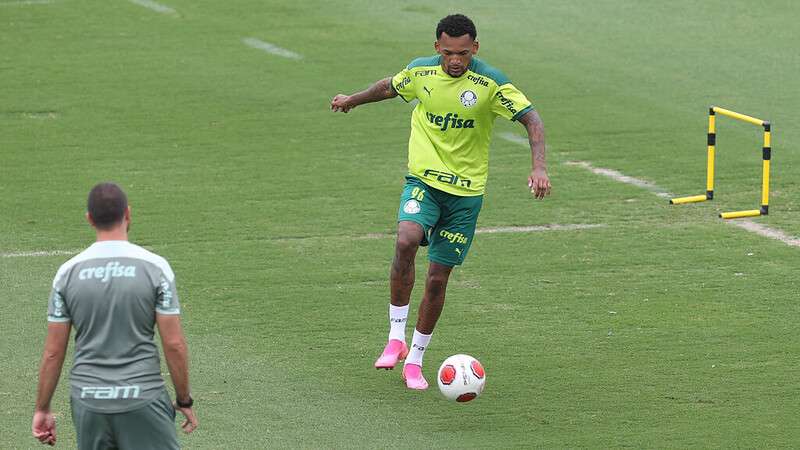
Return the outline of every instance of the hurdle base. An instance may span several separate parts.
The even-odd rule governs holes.
[[[748,210],[720,213],[719,217],[725,219],[731,219],[747,217],[753,217],[762,215],[762,211],[757,209],[758,210]]]
[[[670,200],[670,204],[683,204],[701,202],[706,201],[709,199],[707,195],[700,195],[690,196],[686,197],[674,198]]]

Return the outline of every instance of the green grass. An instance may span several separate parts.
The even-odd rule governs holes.
[[[718,176],[715,202],[675,207],[646,190],[610,180],[564,162],[580,160],[645,179],[678,196],[704,191],[706,113],[712,103],[773,122],[773,177],[770,215],[755,221],[800,236],[800,158],[793,145],[800,137],[795,118],[800,92],[795,87],[800,64],[795,41],[800,5],[777,0],[761,6],[742,1],[676,2],[420,2],[399,3],[163,0],[179,14],[163,15],[125,1],[60,0],[47,5],[0,5],[0,252],[78,249],[93,241],[82,215],[86,192],[97,180],[117,180],[129,193],[134,215],[131,239],[169,258],[177,274],[192,362],[192,382],[202,427],[181,439],[186,448],[789,448],[797,445],[798,284],[794,275],[800,250],[720,222],[717,212],[758,207],[760,179],[760,133],[752,126],[718,117]],[[492,143],[490,181],[479,225],[604,224],[595,229],[477,236],[466,264],[454,272],[444,313],[426,357],[426,375],[431,379],[440,360],[462,351],[479,357],[488,371],[485,395],[467,406],[448,403],[435,391],[406,392],[396,372],[377,372],[370,367],[385,338],[391,238],[363,239],[367,233],[392,233],[405,170],[410,108],[400,100],[362,107],[345,116],[328,112],[332,95],[352,92],[399,70],[414,57],[431,54],[435,22],[453,10],[469,14],[478,26],[482,57],[503,69],[536,104],[546,124],[553,196],[534,203],[525,189],[529,153],[523,146],[497,138]],[[35,448],[29,431],[50,281],[65,256],[0,258],[0,338],[0,448]],[[75,447],[64,375],[53,405],[59,415],[59,446]],[[245,37],[260,38],[304,55],[302,62],[284,59],[244,46]],[[524,135],[519,125],[497,121],[496,131]],[[425,272],[425,251],[418,257],[417,274]],[[412,317],[421,293],[413,295]]]

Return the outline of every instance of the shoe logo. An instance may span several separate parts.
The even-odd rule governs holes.
[[[431,95],[431,90],[426,87],[428,86],[423,86],[423,88],[428,94],[430,98]]]

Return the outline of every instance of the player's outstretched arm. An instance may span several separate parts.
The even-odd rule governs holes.
[[[199,425],[191,405],[192,401],[190,390],[189,381],[188,347],[186,343],[182,329],[179,315],[156,314],[156,319],[164,353],[176,393],[176,400],[175,407],[187,418],[182,425],[183,432],[190,433]],[[181,404],[188,405],[190,406],[181,406]]]
[[[535,110],[531,110],[517,120],[526,128],[528,135],[531,149],[532,167],[531,173],[528,178],[528,185],[534,197],[538,199],[542,199],[550,193],[551,186],[546,167],[544,127],[540,117]]]
[[[395,97],[398,95],[391,83],[392,77],[387,77],[376,82],[366,90],[350,95],[339,94],[334,97],[331,102],[331,110],[335,112],[342,112],[346,113],[357,106],[367,103],[375,102]]]
[[[32,423],[32,435],[43,444],[56,445],[56,428],[55,419],[50,409],[50,403],[59,379],[68,344],[71,327],[70,322],[50,322],[48,326],[47,336],[40,366],[35,412]]]

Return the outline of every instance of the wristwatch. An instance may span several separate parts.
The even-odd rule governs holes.
[[[194,402],[192,396],[191,398],[191,394],[188,398],[188,401],[184,402],[181,401],[181,400],[176,397],[176,405],[181,408],[190,408],[192,407]]]

